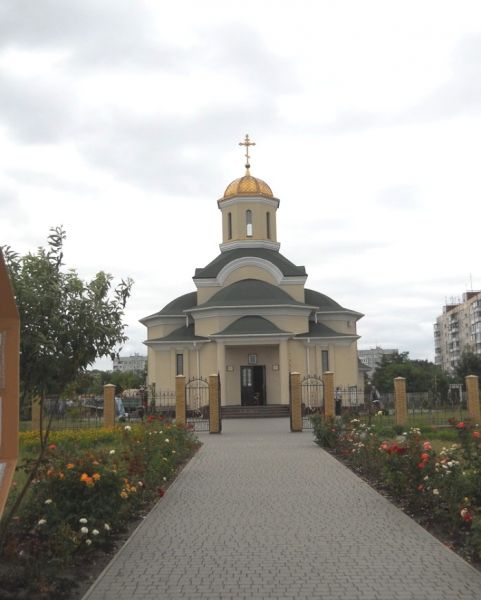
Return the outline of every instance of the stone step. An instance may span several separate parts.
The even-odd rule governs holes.
[[[289,417],[289,405],[274,404],[272,405],[258,406],[250,406],[230,405],[221,407],[222,418],[228,419],[231,418],[270,418]]]

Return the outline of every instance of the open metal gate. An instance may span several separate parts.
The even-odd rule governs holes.
[[[302,379],[301,384],[302,411],[303,423],[303,429],[312,429],[313,427],[310,417],[315,414],[324,414],[324,386],[322,378],[318,376],[307,375]]]
[[[185,388],[186,408],[186,418],[187,424],[191,426],[196,431],[209,431],[209,386],[208,381],[202,378],[191,378],[186,384]]]

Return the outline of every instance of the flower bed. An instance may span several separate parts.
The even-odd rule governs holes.
[[[348,465],[379,489],[386,492],[406,511],[466,558],[478,564],[481,560],[481,429],[466,422],[452,422],[455,442],[436,452],[430,439],[417,428],[411,428],[396,435],[395,430],[388,431],[383,428],[381,419],[369,426],[356,419],[348,421],[337,418],[326,418],[316,415],[313,420],[316,443],[331,450]],[[443,433],[442,438],[451,437]]]
[[[179,465],[189,458],[199,445],[191,430],[151,418],[149,423],[122,426],[112,430],[61,432],[52,433],[46,454],[21,510],[10,526],[1,558],[0,585],[5,598],[67,598],[73,582],[61,574],[73,565],[111,548],[116,535],[156,499],[164,495],[164,487],[173,476]],[[33,454],[38,446],[38,437],[30,433],[22,434],[22,451]],[[27,457],[22,468],[28,471],[34,459]]]

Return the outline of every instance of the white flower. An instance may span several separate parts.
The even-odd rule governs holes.
[[[40,526],[41,526],[47,523],[47,520],[42,518],[42,519],[39,520],[37,524]]]
[[[111,455],[115,454],[115,450],[113,449],[109,451],[110,456]]]
[[[167,481],[167,479],[164,475],[163,480],[163,481]]]
[[[92,531],[92,535],[95,536],[99,535],[100,532],[96,529],[93,529]]]
[[[106,523],[104,524],[104,528],[106,531],[110,531],[111,529],[110,525]]]
[[[53,502],[52,499],[46,499],[44,503],[44,504],[48,504],[47,505],[52,503]]]
[[[169,443],[170,440],[167,438],[165,438],[165,442],[168,443]]]
[[[81,533],[83,534],[87,534],[89,531],[87,527],[82,527],[80,530]]]
[[[91,545],[92,543],[93,542],[89,539],[86,539],[85,541],[86,545]]]
[[[435,489],[432,490],[433,494],[435,495],[439,495],[439,490],[435,488]]]
[[[80,518],[79,521],[79,523],[84,524],[85,524],[89,521],[85,518]]]
[[[129,425],[127,425],[124,427],[124,431],[129,432],[132,430],[131,426]]]

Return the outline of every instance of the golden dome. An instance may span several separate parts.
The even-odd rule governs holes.
[[[252,196],[261,196],[273,198],[273,194],[271,189],[267,183],[260,179],[250,175],[249,170],[247,170],[246,175],[231,182],[227,187],[224,193],[223,199],[241,195]]]

